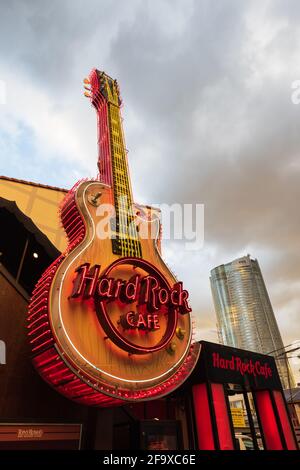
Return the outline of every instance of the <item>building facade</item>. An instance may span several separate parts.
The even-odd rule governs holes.
[[[161,398],[142,401],[126,401],[104,407],[84,405],[63,396],[41,378],[33,366],[26,318],[31,291],[44,270],[53,262],[60,252],[58,248],[65,235],[54,216],[50,226],[40,205],[48,203],[51,211],[53,198],[60,197],[60,189],[12,179],[0,178],[0,194],[9,196],[10,200],[0,197],[0,217],[2,229],[0,236],[1,255],[0,272],[0,376],[1,393],[0,402],[0,450],[43,449],[119,449],[172,450],[195,449],[208,450],[239,449],[235,435],[241,432],[251,440],[255,449],[296,449],[297,446],[274,359],[251,352],[201,341],[199,358],[191,375],[180,388]],[[241,429],[240,409],[231,410],[230,404],[235,395],[242,396],[246,406],[243,411],[244,421]],[[33,206],[24,200],[37,187],[40,197],[34,198],[34,214],[30,212],[31,218],[21,210],[32,211]],[[255,364],[258,372],[243,369],[250,363]],[[53,233],[56,246],[49,239]],[[273,426],[269,425],[271,415]],[[253,402],[253,407],[246,405]]]
[[[135,204],[132,194],[120,112],[121,100],[117,82],[103,72],[94,69],[84,81],[86,92],[97,112],[99,154],[97,178],[79,180],[69,191],[9,178],[0,178],[0,334],[0,449],[55,449],[238,450],[235,436],[237,420],[230,411],[229,398],[237,393],[243,395],[248,419],[246,433],[252,440],[254,449],[260,449],[258,433],[262,440],[262,448],[269,450],[298,449],[274,358],[269,356],[193,339],[193,325],[187,291],[164,263],[160,252],[158,223],[153,237],[151,208]],[[253,398],[258,420],[253,419],[248,398],[249,393]]]
[[[294,380],[284,353],[284,346],[258,261],[247,255],[226,264],[218,266],[211,271],[211,286],[217,319],[217,323],[219,338],[223,344],[239,348],[246,349],[265,354],[271,353],[275,357],[278,369],[284,388],[289,388],[294,385]]]

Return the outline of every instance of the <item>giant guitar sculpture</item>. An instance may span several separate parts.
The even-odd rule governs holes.
[[[159,245],[160,235],[159,220],[151,208],[136,205],[133,201],[120,113],[121,100],[117,82],[104,73],[94,69],[84,81],[87,95],[97,112],[99,161],[99,174],[96,180],[80,180],[67,194],[60,208],[60,218],[68,239],[68,248],[45,272],[35,287],[29,307],[28,320],[28,332],[34,365],[43,378],[63,395],[80,403],[98,406],[109,406],[127,401],[153,399],[166,395],[183,383],[194,367],[199,353],[197,344],[192,344],[192,324],[187,292],[174,276],[161,258]]]

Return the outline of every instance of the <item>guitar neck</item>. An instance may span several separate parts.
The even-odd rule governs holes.
[[[133,204],[132,192],[129,175],[126,151],[121,120],[119,91],[116,82],[104,74],[102,74],[102,89],[96,104],[98,120],[98,147],[99,151],[98,158],[99,177],[102,182],[109,185],[113,188],[114,202],[116,217],[111,227],[113,237],[112,242],[112,249],[114,253],[124,256],[132,256],[141,257],[141,248],[136,227],[134,223]]]

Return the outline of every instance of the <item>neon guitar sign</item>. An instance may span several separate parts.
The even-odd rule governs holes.
[[[99,153],[98,162],[99,173],[97,179],[79,181],[66,196],[60,208],[60,217],[69,241],[67,250],[49,267],[37,284],[29,306],[28,321],[28,332],[34,365],[43,378],[62,394],[80,403],[101,406],[108,406],[120,403],[125,400],[146,400],[165,395],[180,385],[191,372],[198,358],[198,346],[192,344],[192,325],[187,292],[162,260],[160,249],[160,220],[148,220],[152,208],[138,206],[133,201],[120,114],[121,99],[117,82],[104,73],[94,69],[85,81],[86,94],[97,112]],[[109,221],[111,236],[101,239],[97,237],[97,225],[102,219],[97,210],[110,204],[114,207],[114,217]],[[157,238],[139,236],[140,221],[151,226],[150,234],[157,233]]]
[[[170,289],[167,279],[151,264],[141,259],[129,258],[121,258],[108,267],[102,276],[98,277],[102,267],[96,265],[90,269],[89,264],[85,264],[76,269],[77,275],[74,281],[72,292],[70,298],[79,298],[88,299],[94,296],[95,306],[99,320],[107,334],[120,348],[134,354],[145,354],[157,351],[166,347],[174,335],[177,325],[178,313],[183,315],[192,311],[187,302],[188,292],[182,288],[182,282],[177,282]],[[140,329],[150,332],[160,329],[160,316],[167,316],[167,325],[165,333],[158,343],[150,347],[135,344],[124,337],[124,333],[118,331],[118,324],[124,329]],[[118,267],[123,265],[131,266],[134,272],[139,267],[150,274],[144,276],[135,273],[129,280],[116,279],[109,275]],[[117,304],[120,316],[115,325],[107,308],[113,303]],[[125,304],[130,304],[130,310],[124,309]],[[137,306],[132,310],[133,302]]]

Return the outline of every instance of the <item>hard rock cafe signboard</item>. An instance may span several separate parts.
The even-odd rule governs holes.
[[[141,238],[135,218],[141,219],[141,213],[131,200],[131,194],[125,148],[119,115],[120,99],[118,87],[115,81],[102,72],[93,69],[87,82],[89,86],[89,96],[98,114],[99,150],[99,177],[92,181],[79,181],[67,195],[62,205],[60,217],[69,240],[68,248],[46,271],[36,286],[29,306],[28,321],[29,339],[33,356],[33,363],[43,378],[62,394],[80,403],[99,406],[109,406],[125,401],[148,400],[166,395],[183,383],[193,369],[198,357],[198,346],[192,344],[192,325],[187,292],[170,271],[161,258],[157,238]],[[109,221],[114,235],[100,240],[96,228],[99,218],[99,206],[113,203],[118,215]],[[120,197],[131,205],[130,215],[124,218],[125,208],[119,204]]]
[[[130,258],[120,258],[114,262],[99,276],[101,268],[98,264],[89,273],[89,264],[82,265],[76,269],[77,274],[71,295],[71,299],[78,298],[87,299],[94,298],[94,304],[100,324],[110,339],[123,350],[133,354],[145,354],[155,352],[167,347],[172,348],[171,340],[176,332],[178,338],[183,339],[185,333],[183,329],[178,326],[178,315],[188,314],[191,310],[187,302],[188,292],[183,289],[181,281],[170,287],[166,278],[154,266],[142,259]],[[123,275],[123,279],[118,278],[118,274]],[[146,339],[145,332],[149,338]]]

